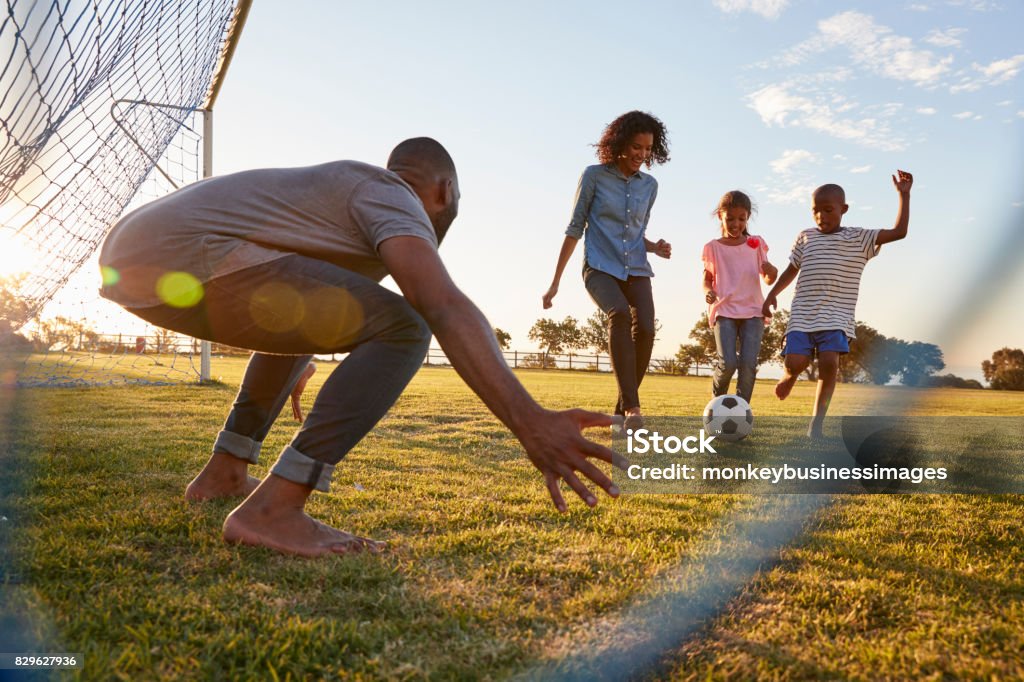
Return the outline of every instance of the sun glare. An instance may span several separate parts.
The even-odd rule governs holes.
[[[27,243],[9,228],[3,226],[0,230],[0,277],[4,277],[31,272],[38,264],[41,255],[37,250]]]

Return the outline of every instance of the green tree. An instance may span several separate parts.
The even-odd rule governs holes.
[[[679,349],[674,357],[680,373],[685,375],[689,374],[690,368],[697,365],[705,365],[709,367],[714,358],[707,355],[706,349],[699,344],[680,344]]]
[[[758,356],[758,365],[783,363],[781,354],[785,339],[785,333],[790,317],[789,311],[784,309],[777,309],[773,315],[770,324],[766,326],[762,338],[761,346]]]
[[[502,350],[507,350],[510,348],[511,336],[509,333],[499,328],[494,327],[494,332],[497,343]]]
[[[910,342],[896,340],[894,354],[898,360],[900,380],[904,385],[913,386],[921,386],[926,385],[928,379],[934,372],[944,369],[945,365],[942,351],[937,345],[918,341]]]
[[[585,347],[592,349],[596,354],[609,354],[608,335],[607,325],[608,321],[608,316],[599,307],[584,323],[581,329]]]
[[[567,350],[577,350],[585,347],[583,335],[575,318],[568,316],[562,321],[557,322],[548,318],[542,318],[536,321],[529,331],[528,336],[531,340],[535,341],[548,353],[559,354]]]
[[[85,321],[78,321],[58,316],[53,318],[39,321],[32,335],[33,344],[40,350],[45,350],[55,347],[66,349],[77,349],[83,347],[87,342],[92,343],[98,338],[98,334],[88,326]]]
[[[982,363],[982,368],[985,380],[989,382],[991,388],[998,390],[1024,390],[1024,350],[1005,347],[994,352],[991,360],[987,360]]]
[[[19,275],[0,276],[0,338],[11,335],[29,320],[30,306],[29,301],[19,293],[26,276],[24,273]]]
[[[856,337],[850,344],[850,353],[843,357],[840,366],[840,376],[843,381],[871,383],[877,385],[885,385],[899,370],[900,361],[897,340],[889,338],[864,323],[857,322],[855,327]]]

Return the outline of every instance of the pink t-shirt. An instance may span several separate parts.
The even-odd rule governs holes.
[[[716,240],[709,241],[704,247],[702,257],[705,270],[713,275],[712,286],[718,297],[714,303],[709,304],[708,313],[709,324],[713,327],[718,316],[739,319],[748,319],[762,316],[762,308],[764,301],[760,280],[761,266],[767,259],[768,246],[761,236],[750,236],[747,241],[736,245],[726,245]]]

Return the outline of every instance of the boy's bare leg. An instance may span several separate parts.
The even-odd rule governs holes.
[[[230,513],[223,525],[223,537],[225,542],[265,547],[284,553],[310,557],[363,551],[380,552],[386,547],[384,543],[361,537],[333,528],[310,517],[304,511],[304,506],[313,489],[271,474],[243,502]]]
[[[189,501],[200,501],[230,497],[246,497],[259,485],[259,480],[247,474],[249,462],[222,452],[214,452],[202,471],[190,482],[185,491],[185,499]]]
[[[811,422],[809,426],[807,435],[812,438],[824,438],[823,427],[825,418],[837,381],[839,362],[839,353],[832,351],[819,352],[818,363],[818,378],[815,403]]]
[[[779,400],[785,400],[790,393],[797,379],[802,372],[807,369],[811,361],[811,357],[806,355],[794,354],[789,354],[785,356],[784,367],[784,374],[775,387],[775,394]]]

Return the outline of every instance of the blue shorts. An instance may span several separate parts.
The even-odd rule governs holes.
[[[840,330],[828,330],[812,332],[793,331],[786,334],[784,348],[781,355],[797,354],[801,355],[814,356],[816,352],[835,352],[843,354],[849,353],[849,344],[846,334]]]

